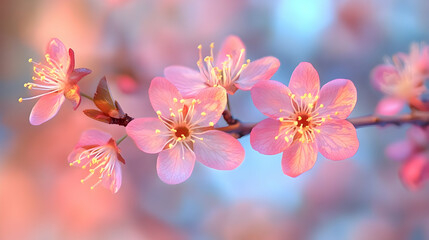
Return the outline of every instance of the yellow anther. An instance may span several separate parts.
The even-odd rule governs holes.
[[[297,96],[294,94],[292,94],[291,97],[293,99]]]
[[[175,103],[179,101],[178,100],[177,98],[173,98],[173,100]]]
[[[289,138],[293,138],[294,136],[295,135],[291,134],[290,133]]]
[[[79,164],[82,162],[79,160],[75,161]]]
[[[214,48],[214,43],[213,41],[210,45],[210,48]]]
[[[91,186],[90,189],[93,190],[94,188],[94,186]]]
[[[308,98],[312,98],[312,94],[310,93],[308,93]]]
[[[286,135],[285,138],[284,138],[286,142],[289,142],[289,139]]]
[[[170,114],[171,117],[175,117],[175,114],[173,113]]]
[[[200,43],[197,48],[201,50],[202,49],[202,45]]]
[[[158,130],[157,128],[155,131],[156,134],[159,134],[160,132],[159,128]]]
[[[214,123],[213,122],[209,122],[210,127],[211,126],[214,126]]]
[[[278,140],[279,136],[275,136],[275,138],[273,139]]]
[[[48,60],[50,55],[47,53],[46,55],[45,53],[45,58],[48,58]]]
[[[293,123],[296,127],[298,125],[298,121],[294,121]]]
[[[184,99],[181,99],[180,102],[181,103],[183,104],[185,101]]]
[[[19,98],[18,100],[21,104],[23,102],[23,98]]]
[[[101,174],[105,169],[106,168],[101,168],[100,171]]]
[[[319,129],[315,129],[316,132],[319,133],[322,131]]]
[[[336,110],[335,115],[338,115],[340,113],[337,111]]]
[[[70,163],[69,166],[73,166],[73,163]]]
[[[318,94],[317,96],[315,96],[314,100],[318,100],[319,98]]]
[[[111,177],[111,174],[109,172],[108,177]]]
[[[86,165],[82,166],[82,169],[85,169],[86,167]]]
[[[321,118],[321,121],[324,122],[326,121],[326,118],[322,117],[324,118]]]
[[[247,66],[250,62],[250,59],[247,59],[246,64],[247,62]]]
[[[208,56],[207,55],[204,59],[205,62],[209,62],[210,61],[210,57]]]
[[[31,90],[32,89],[32,85],[30,84],[28,84],[28,89]]]
[[[173,109],[171,108],[169,108],[170,113]]]
[[[207,113],[203,112],[202,111],[201,116],[206,116],[206,114]]]
[[[320,106],[318,107],[323,108],[324,106],[324,104],[320,104]]]
[[[94,173],[95,170],[94,169],[90,169],[89,172]]]
[[[81,179],[81,183],[84,183],[84,179]]]
[[[196,104],[197,102],[196,98],[195,100],[194,98],[192,101],[192,104]]]
[[[302,120],[302,117],[300,116],[298,116],[298,121]],[[302,125],[302,124],[301,123],[301,125]]]
[[[226,57],[230,59],[231,59],[231,55],[230,54],[226,54]]]
[[[181,109],[178,109],[178,113],[182,113],[183,111],[182,107]]]
[[[33,61],[32,57],[31,59],[30,57],[28,60],[29,63],[32,63]]]
[[[280,116],[279,121],[283,121],[284,119],[285,118],[281,117]]]
[[[178,131],[174,129],[170,129],[170,131],[175,132],[176,132]]]
[[[156,111],[157,115],[160,116],[161,115],[161,111],[157,110],[159,111]]]
[[[310,117],[309,118],[308,117],[306,121],[309,122],[314,118]]]
[[[307,105],[311,108],[314,108],[314,104],[311,103]]]
[[[283,112],[283,110],[281,109],[279,109],[279,112]]]
[[[28,85],[28,83],[25,83],[24,86],[26,89]]]
[[[169,143],[171,144],[168,145],[170,149],[173,147],[173,144]]]

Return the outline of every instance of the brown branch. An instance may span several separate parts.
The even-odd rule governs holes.
[[[114,118],[110,117],[109,122],[109,124],[115,124],[126,127],[127,126],[129,122],[131,122],[134,118],[131,117],[126,114],[123,117],[119,118]]]
[[[421,126],[425,126],[429,125],[429,113],[425,112],[418,112],[416,111],[411,114],[407,114],[396,116],[369,116],[346,119],[351,123],[357,128],[369,126],[385,126],[390,124],[398,126],[405,124],[412,124]],[[218,130],[223,131],[230,134],[236,138],[240,138],[249,134],[253,127],[257,124],[246,123],[248,124],[243,123],[238,120],[233,118],[228,110],[225,110],[223,114],[225,120],[229,125],[225,127],[215,128]]]

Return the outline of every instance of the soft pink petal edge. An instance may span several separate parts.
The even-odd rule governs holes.
[[[30,114],[29,120],[32,125],[39,125],[53,118],[58,112],[65,99],[65,98],[62,92],[58,93],[54,93],[46,95],[40,98],[35,105],[32,110]]]
[[[166,128],[164,124],[160,120],[156,118],[140,118],[132,120],[126,127],[127,135],[131,137],[137,146],[140,150],[149,153],[159,153],[164,147],[168,140],[168,136],[161,136],[166,134]],[[157,130],[161,131],[158,133],[155,131]]]
[[[272,118],[277,118],[286,116],[290,116],[293,112],[293,109],[291,99],[289,95],[290,91],[286,86],[279,82],[270,80],[258,82],[251,90],[251,95],[253,102],[257,109],[265,115]]]
[[[357,136],[355,127],[351,123],[346,120],[332,120],[322,124],[319,128],[321,132],[316,135],[316,139],[318,147],[318,149],[323,156],[331,160],[341,160],[352,157],[357,151],[359,146],[359,142]]]
[[[203,133],[199,136],[204,139],[202,141],[198,140],[194,143],[194,152],[196,156],[196,159],[208,167],[213,168],[219,170],[231,170],[236,168],[243,162],[245,154],[244,149],[241,145],[239,141],[230,135],[226,133],[219,131],[215,130],[211,130]]]
[[[296,177],[309,170],[313,167],[316,161],[317,157],[317,146],[315,142],[309,143],[302,143],[295,140],[284,152],[282,158],[282,169],[285,174],[291,177]]]
[[[375,110],[376,114],[388,116],[390,116],[394,115],[398,113],[403,109],[405,105],[405,101],[401,99],[392,97],[386,97],[382,99],[378,102],[378,103]]]
[[[158,155],[157,164],[157,172],[160,179],[164,182],[168,184],[178,184],[183,182],[189,178],[193,170],[195,162],[195,153],[189,150],[184,147],[183,148],[177,145],[171,149],[164,150]]]
[[[242,90],[249,90],[258,82],[264,80],[268,80],[275,74],[278,69],[280,65],[280,61],[274,57],[268,56],[249,63],[249,65],[244,69],[239,78],[236,82],[237,87]]]
[[[357,99],[357,93],[356,88],[352,81],[345,79],[336,79],[329,82],[322,87],[319,96],[318,105],[322,104],[325,106],[319,109],[320,116],[329,115],[333,118],[344,119],[348,117],[353,110],[355,106]]]
[[[318,73],[311,63],[305,62],[301,62],[295,69],[293,72],[288,86],[292,93],[298,96],[302,96],[310,93],[314,96],[317,96],[320,88],[320,82]]]
[[[205,77],[199,72],[190,68],[182,66],[169,66],[164,69],[164,75],[172,84],[176,86],[180,93],[185,97],[193,97],[201,90],[208,87]]]
[[[291,143],[282,138],[275,139],[276,135],[277,137],[281,131],[281,124],[279,120],[275,120],[273,119],[269,118],[263,120],[254,126],[250,134],[250,141],[252,148],[259,152],[263,154],[272,155],[280,153],[284,151]]]

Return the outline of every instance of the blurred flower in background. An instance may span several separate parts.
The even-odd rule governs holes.
[[[121,188],[116,195],[103,188],[90,189],[79,182],[88,173],[68,166],[67,157],[85,129],[100,129],[118,140],[126,133],[123,127],[104,124],[87,118],[79,109],[95,108],[92,103],[83,98],[78,111],[63,107],[53,119],[39,126],[31,126],[27,118],[33,104],[18,103],[18,98],[26,93],[21,86],[31,80],[32,70],[27,58],[42,59],[47,42],[55,36],[75,51],[76,65],[91,69],[92,73],[79,83],[80,93],[94,94],[99,79],[106,76],[112,95],[130,115],[136,118],[155,117],[150,105],[147,90],[153,77],[163,75],[163,68],[172,65],[195,67],[198,60],[198,45],[208,46],[212,42],[219,43],[229,35],[238,35],[247,46],[246,57],[253,61],[263,56],[275,56],[282,65],[272,78],[286,85],[295,66],[304,61],[311,62],[318,71],[324,85],[328,79],[344,78],[352,80],[357,89],[358,99],[353,116],[372,114],[381,95],[370,88],[370,72],[384,57],[408,50],[411,42],[429,42],[428,17],[429,4],[425,1],[297,0],[254,1],[146,0],[74,0],[3,1],[0,11],[0,59],[0,121],[0,239],[241,239],[359,239],[370,239],[376,234],[381,239],[429,239],[429,189],[424,184],[418,191],[410,191],[402,185],[397,174],[402,163],[390,161],[383,153],[390,139],[405,140],[406,127],[366,128],[357,130],[360,148],[354,157],[340,162],[317,161],[312,170],[295,179],[285,176],[279,168],[281,156],[264,156],[251,149],[248,135],[239,140],[247,152],[243,163],[233,171],[219,171],[200,165],[196,166],[191,177],[184,183],[172,186],[163,183],[156,175],[156,156],[140,152],[129,138],[121,143],[121,154],[128,162],[122,166],[123,179]],[[253,106],[249,92],[239,91],[230,98],[232,115],[244,122],[259,122],[265,117]]]

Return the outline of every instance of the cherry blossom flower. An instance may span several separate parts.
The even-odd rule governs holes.
[[[36,98],[40,98],[32,110],[29,118],[31,125],[39,125],[49,120],[55,116],[66,98],[73,102],[74,108],[75,110],[79,106],[81,99],[79,92],[79,87],[77,84],[81,78],[91,73],[91,70],[84,68],[79,68],[75,69],[74,53],[72,49],[67,50],[63,43],[58,39],[54,38],[49,42],[45,56],[45,61],[41,62],[34,62],[30,57],[29,62],[33,64],[34,75],[32,78],[34,82],[25,84],[23,85],[29,89],[36,90],[43,92],[38,95],[27,98],[19,98],[19,102]]]
[[[424,45],[420,48],[418,44],[413,44],[410,49],[410,54],[398,53],[392,57],[392,61],[388,61],[384,64],[375,67],[371,74],[372,82],[375,88],[386,95],[378,104],[376,108],[376,113],[384,115],[394,115],[402,110],[406,103],[408,103],[418,108],[424,107],[423,103],[418,99],[426,90],[424,83],[425,78],[428,77],[429,71],[429,47]]]
[[[202,57],[202,46],[198,45],[199,53],[199,59],[197,62],[199,72],[190,68],[182,66],[170,66],[164,69],[164,76],[171,81],[179,90],[184,97],[192,97],[196,95],[199,90],[209,87],[217,86],[221,86],[225,88],[229,94],[234,94],[238,89],[245,90],[250,90],[257,81],[270,79],[280,66],[280,62],[277,58],[269,56],[250,62],[250,60],[245,60],[245,47],[241,40],[236,36],[229,36],[223,44],[215,60],[213,53],[214,44],[210,44],[210,56]]]
[[[263,81],[256,84],[251,91],[252,99],[256,107],[269,118],[262,121],[253,128],[250,135],[251,146],[260,153],[272,155],[283,152],[282,163],[283,172],[288,176],[295,177],[312,168],[316,160],[318,151],[327,158],[333,160],[341,160],[353,156],[357,151],[359,144],[354,126],[349,121],[345,120],[354,108],[357,96],[355,85],[348,79],[335,79],[326,84],[320,89],[319,75],[310,63],[303,62],[299,64],[293,73],[288,87],[276,81]]]
[[[83,169],[89,168],[89,175],[80,181],[83,183],[88,180],[94,175],[99,175],[98,179],[91,187],[93,190],[100,182],[105,187],[111,190],[111,192],[116,193],[121,186],[122,180],[122,174],[120,162],[125,163],[125,161],[120,154],[120,151],[116,143],[110,135],[104,132],[97,130],[87,130],[82,135],[79,141],[72,152],[69,154],[68,159],[70,166],[75,166],[80,167]]]
[[[429,127],[422,128],[417,126],[412,126],[407,132],[407,138],[389,145],[386,149],[386,155],[391,159],[402,162],[402,165],[399,172],[400,177],[403,183],[410,189],[414,190],[420,188],[424,180],[429,179],[429,150],[427,146],[429,146]]]
[[[177,184],[186,180],[191,174],[196,160],[211,168],[222,170],[232,170],[239,166],[244,158],[244,149],[238,141],[228,134],[213,128],[221,116],[226,104],[225,90],[219,87],[203,89],[192,99],[183,99],[177,88],[166,79],[159,77],[152,80],[149,90],[149,96],[153,109],[157,112],[158,118],[143,118],[135,119],[128,124],[126,128],[127,134],[133,139],[140,150],[149,153],[159,153],[157,161],[157,171],[161,180],[169,184]]]

